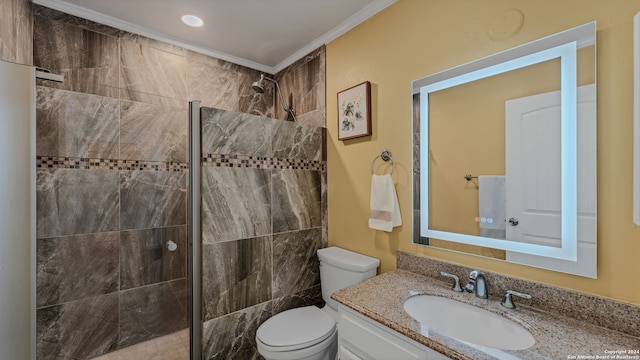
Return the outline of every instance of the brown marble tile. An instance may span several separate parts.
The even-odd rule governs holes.
[[[118,247],[119,237],[117,232],[62,237],[37,240],[37,263],[36,272],[37,303],[38,307],[48,306],[115,292],[119,290]]]
[[[276,75],[275,79],[279,82],[287,107],[292,104],[299,122],[308,125],[322,125],[321,116],[326,113],[326,94],[325,80],[326,76],[325,63],[325,47],[322,46],[294,63]],[[276,97],[275,109],[276,113],[275,117],[279,119],[286,119],[286,114],[282,108],[279,97]],[[315,112],[320,112],[316,115],[307,115]]]
[[[119,175],[120,181],[120,230],[151,228],[180,225],[186,224],[186,203],[187,199],[186,186],[186,174],[178,172],[142,171],[121,171]]]
[[[274,170],[272,175],[273,191],[272,207],[273,219],[273,232],[276,233],[318,227],[322,226],[321,195],[321,173],[317,171],[287,170]]]
[[[122,38],[120,42],[120,99],[178,108],[188,108],[186,86],[187,65],[186,56],[166,51],[150,46],[146,43]]]
[[[226,64],[223,61],[200,54],[189,52],[187,57],[188,61],[187,81],[188,95],[188,99],[202,101],[201,106],[233,111],[239,111],[239,82],[238,65],[232,66],[230,63]]]
[[[272,300],[273,311],[273,315],[277,314],[284,311],[295,308],[309,306],[313,305],[321,308],[324,304],[322,297],[320,285],[319,284],[291,295],[286,295]]]
[[[38,16],[63,23],[87,30],[111,36],[116,37],[120,37],[123,31],[115,28],[78,17],[56,10],[35,4],[32,5],[34,15]]]
[[[187,277],[187,230],[186,226],[169,227],[128,231],[121,232],[120,239],[120,259],[121,289],[123,290],[156,283],[183,278]],[[174,242],[177,247],[175,251],[170,251],[167,246],[168,241]]]
[[[164,52],[176,55],[180,57],[186,57],[189,51],[182,47],[157,40],[146,37],[141,35],[135,34],[128,32],[122,31],[120,34],[120,39],[127,42],[134,43],[138,45],[150,48]]]
[[[33,54],[32,50],[33,44],[33,19],[29,0],[0,0],[0,12],[3,18],[0,24],[0,60],[26,65],[33,65]]]
[[[208,167],[202,168],[202,201],[203,243],[208,244],[219,242],[272,234],[271,195],[271,170],[244,168]]]
[[[273,139],[272,141],[273,157],[283,159],[293,159],[314,160],[318,161],[322,160],[322,153],[323,145],[322,143],[324,131],[327,129],[282,121],[275,121],[272,129]]]
[[[272,280],[272,261],[271,236],[222,242],[203,246],[203,284],[207,284],[203,290],[203,296],[205,312],[205,321],[270,300],[272,296],[271,284]]]
[[[15,4],[15,0],[0,0],[0,11],[6,19],[0,23],[0,60],[11,62],[15,62],[16,56],[16,44],[18,40],[13,20],[18,16],[14,8]]]
[[[37,309],[36,314],[36,356],[38,360],[81,359],[89,359],[116,349],[118,344],[118,308],[119,302],[117,293],[109,294]]]
[[[180,108],[174,108],[122,100],[120,104],[120,159],[132,160],[163,161],[179,162],[183,163],[187,161],[188,114],[187,110]]]
[[[202,123],[202,154],[230,155],[243,155],[261,157],[273,157],[272,140],[275,128],[276,120],[266,118],[259,116],[205,107],[201,109]]]
[[[118,97],[118,69],[119,65],[118,54],[118,39],[113,36],[102,34],[40,16],[34,16],[34,65],[65,76],[65,83],[38,80],[38,84],[74,91],[116,98]]]
[[[36,113],[36,154],[42,156],[74,157],[98,159],[119,159],[119,139],[118,134],[120,129],[119,112],[120,105],[118,99],[57,89],[41,86],[37,86]]]
[[[214,68],[224,70],[229,70],[237,73],[242,71],[247,68],[237,64],[224,60],[213,57],[208,55],[193,51],[187,50],[186,54],[189,63],[196,62],[201,63]],[[237,111],[236,109],[231,111]]]
[[[319,260],[316,254],[322,243],[322,228],[312,229],[282,233],[273,235],[273,260],[274,264],[273,287],[273,297],[276,298],[297,293],[304,290],[317,285],[320,283],[319,264]]]
[[[180,279],[151,285],[120,292],[120,307],[119,348],[124,347],[184,329],[188,327],[188,288],[186,279]]]
[[[325,167],[325,170],[321,172],[321,205],[322,227],[322,243],[321,248],[324,248],[328,247],[328,177],[327,172]]]
[[[326,108],[321,108],[323,109],[318,109],[310,111],[300,115],[296,115],[297,121],[299,124],[316,127],[325,128],[327,127],[326,120],[327,115],[326,112]]]
[[[255,360],[262,359],[262,356],[258,353],[255,338],[256,332],[259,326],[271,316],[271,302],[264,302],[264,303],[220,317],[205,322],[203,326],[203,359],[210,360],[223,360],[232,359]]]
[[[36,183],[37,223],[37,238],[45,238],[66,235],[94,233],[118,230],[119,197],[118,182],[118,174],[112,171],[104,170],[48,169],[38,169]]]

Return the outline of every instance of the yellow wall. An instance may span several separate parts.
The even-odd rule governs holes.
[[[382,272],[395,268],[395,252],[400,250],[611,298],[640,305],[640,291],[637,285],[637,275],[640,271],[640,228],[632,223],[632,152],[633,144],[632,63],[633,16],[640,10],[640,2],[628,0],[400,0],[384,11],[327,45],[327,92],[329,231],[329,243],[380,258]],[[589,22],[597,20],[598,155],[598,279],[590,279],[412,244],[412,172],[411,81],[484,56]],[[396,164],[395,179],[404,224],[390,233],[372,230],[367,227],[370,183],[370,167],[372,159],[384,149],[391,150]],[[372,82],[373,136],[343,142],[338,140],[336,93],[364,81]],[[524,24],[517,34],[498,40],[492,40],[488,34],[492,24],[500,26],[501,13],[516,8],[524,14]]]
[[[462,177],[466,174],[481,175],[505,175],[505,102],[511,99],[543,93],[560,89],[560,59],[555,59],[487,78],[438,91],[429,94],[429,142],[430,228],[445,231],[453,231],[466,234],[479,235],[479,224],[475,219],[478,215],[478,194],[477,179],[468,182]]]

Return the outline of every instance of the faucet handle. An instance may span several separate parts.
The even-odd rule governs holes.
[[[501,302],[501,305],[506,308],[513,309],[517,308],[516,307],[512,300],[512,295],[527,299],[531,299],[533,297],[529,294],[523,293],[511,290],[507,290],[503,299]]]
[[[470,272],[469,276],[469,280],[464,289],[465,290],[470,293],[472,293],[476,291],[476,280],[478,276],[479,275],[484,274],[478,270],[474,270]]]
[[[460,285],[460,281],[458,276],[442,271],[440,274],[443,276],[451,278],[453,278],[455,282],[453,287],[452,288],[453,291],[458,292],[463,292],[463,291]]]

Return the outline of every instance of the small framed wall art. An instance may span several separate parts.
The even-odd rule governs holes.
[[[338,100],[338,136],[339,140],[345,140],[372,135],[371,116],[371,86],[370,82],[366,81],[362,83],[342,91],[337,94]]]

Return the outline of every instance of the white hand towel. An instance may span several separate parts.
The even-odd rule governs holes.
[[[506,203],[505,180],[505,176],[481,176],[478,177],[479,197],[479,224],[481,236],[504,239],[506,234]]]
[[[369,228],[391,232],[393,228],[402,224],[400,210],[394,183],[390,174],[384,175],[372,175],[370,206],[370,217],[368,222]]]

